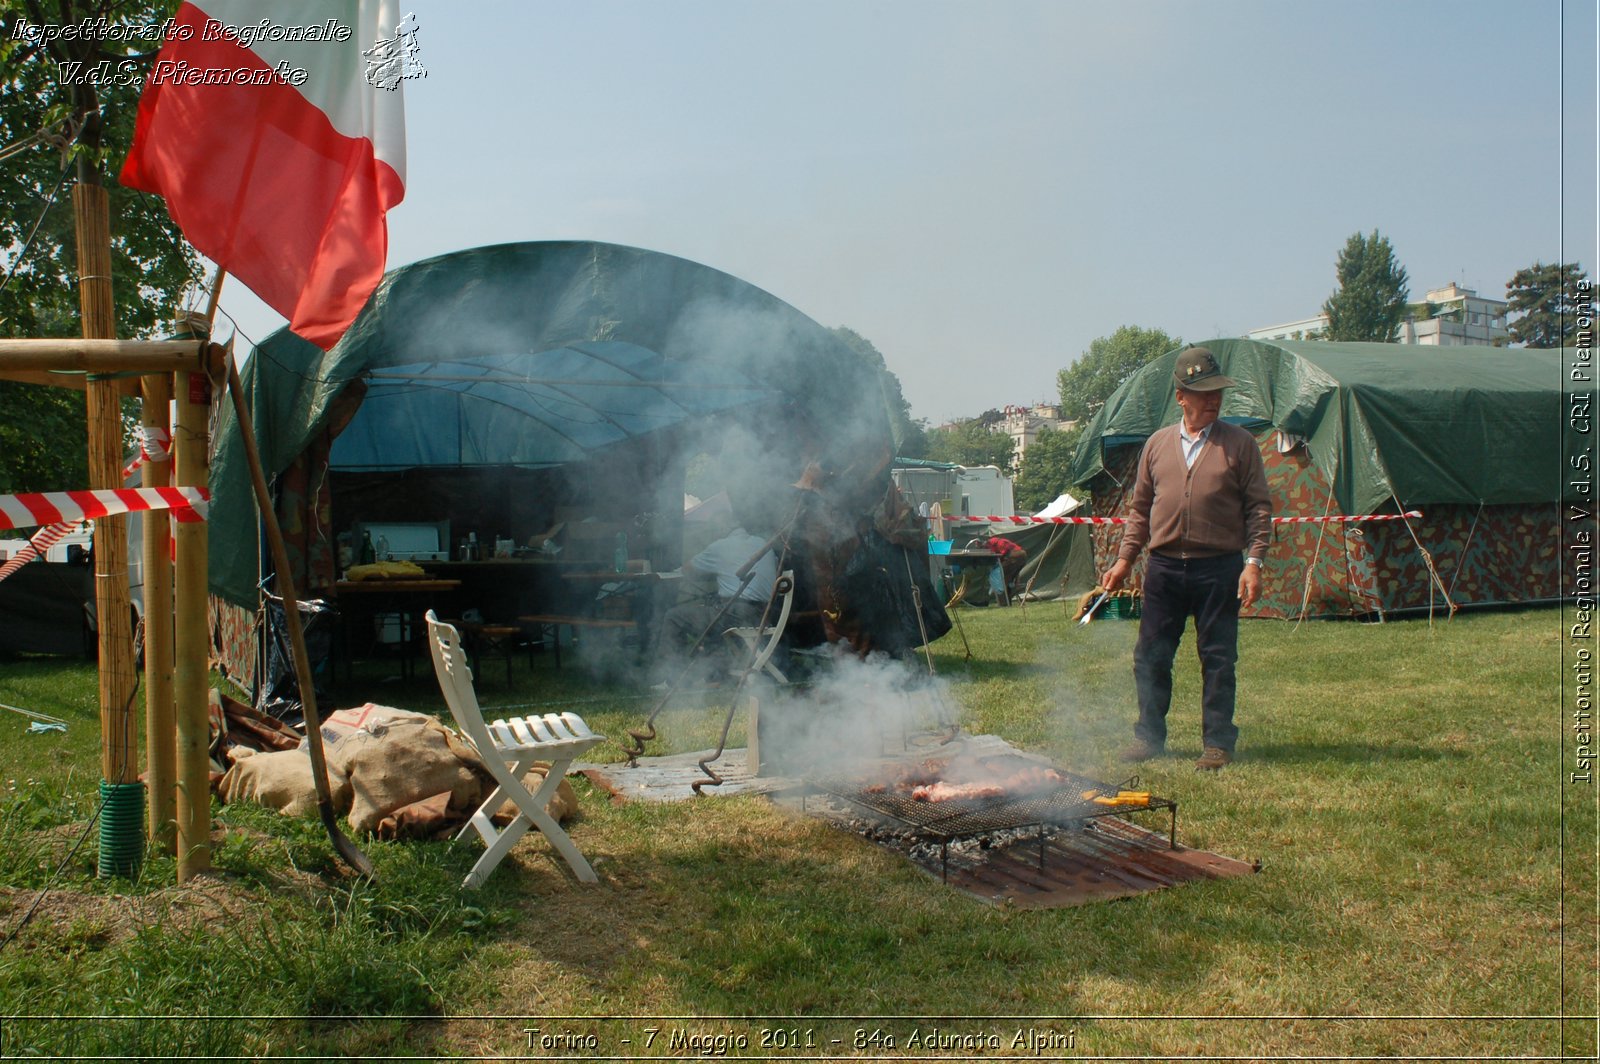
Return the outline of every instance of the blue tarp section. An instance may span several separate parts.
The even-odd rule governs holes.
[[[368,470],[430,466],[513,465],[527,467],[575,462],[602,448],[740,406],[778,398],[782,394],[760,387],[736,370],[711,371],[691,363],[673,362],[640,346],[618,342],[594,342],[535,353],[514,353],[391,367],[370,374],[365,402],[333,444],[330,466],[339,470]]]

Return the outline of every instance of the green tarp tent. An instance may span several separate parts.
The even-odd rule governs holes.
[[[452,528],[474,527],[485,541],[503,530],[522,536],[544,529],[554,492],[573,503],[661,517],[652,533],[669,555],[680,512],[685,449],[738,425],[738,443],[725,443],[723,460],[742,462],[778,495],[814,464],[813,489],[832,511],[847,511],[850,522],[881,507],[889,489],[890,434],[877,372],[825,328],[777,298],[726,273],[670,255],[593,242],[530,242],[469,249],[405,266],[388,274],[347,334],[327,353],[282,329],[257,346],[242,369],[263,461],[275,487],[301,594],[325,594],[336,577],[334,537],[349,521],[328,498],[330,479],[360,487],[366,518],[428,520],[416,499],[455,510]],[[257,520],[236,424],[224,406],[211,478],[211,589],[221,600],[254,610],[261,567]],[[473,507],[494,509],[503,526],[475,528]],[[449,471],[422,484],[418,471]]]
[[[1028,559],[1018,573],[1014,595],[1032,600],[1051,600],[1064,596],[1082,595],[1097,584],[1100,575],[1095,563],[1089,525],[1034,523],[1021,524],[963,525],[963,538],[985,539],[992,536],[1000,536],[1012,540],[1028,552]],[[984,596],[968,596],[977,601],[985,601]]]
[[[1254,612],[1266,616],[1367,616],[1402,610],[1554,600],[1561,596],[1559,533],[1563,500],[1572,501],[1568,464],[1580,441],[1563,429],[1574,391],[1563,352],[1552,350],[1220,339],[1205,342],[1239,386],[1226,392],[1221,417],[1252,430],[1263,449],[1277,517],[1332,518],[1422,510],[1422,518],[1377,522],[1277,524],[1266,595]],[[1090,489],[1095,514],[1122,515],[1138,449],[1152,432],[1179,419],[1172,376],[1177,350],[1151,362],[1114,393],[1085,430],[1069,479]],[[1121,530],[1113,526],[1095,534],[1099,564],[1111,562]]]
[[[1069,524],[1036,524],[1017,528],[992,526],[990,534],[1010,537],[1029,551],[1029,559],[1019,573],[1018,581],[1026,594],[1034,599],[1048,599],[1087,592],[1098,583],[1099,575],[1093,553],[1090,526]]]

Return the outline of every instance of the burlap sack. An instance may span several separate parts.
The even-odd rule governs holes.
[[[452,748],[471,768],[478,776],[482,785],[481,799],[488,797],[497,784],[472,745],[446,727],[447,736]],[[570,783],[564,778],[547,803],[547,811],[559,823],[577,811],[576,794]],[[524,785],[531,793],[541,785],[550,767],[550,762],[534,761],[523,778]],[[502,826],[510,823],[517,813],[515,802],[507,799],[490,818],[493,822]]]
[[[291,816],[304,816],[316,812],[317,801],[309,751],[304,749],[259,753],[244,748],[234,750],[235,761],[216,785],[217,794],[225,804],[240,801],[253,801]],[[345,772],[330,763],[328,767],[329,786],[335,813],[341,814],[350,807],[352,796],[351,784]]]
[[[380,821],[375,832],[378,838],[389,840],[414,838],[427,839],[446,839],[452,837],[474,810],[470,809],[451,809],[449,792],[442,792],[393,811]],[[563,779],[546,808],[558,822],[565,820],[576,809],[576,796],[570,784]],[[491,819],[499,827],[506,827],[515,817],[518,808],[508,799]],[[537,787],[545,773],[535,766],[523,780],[530,791]]]
[[[345,736],[328,753],[330,768],[336,767],[349,778],[352,794],[349,822],[356,833],[373,833],[386,815],[402,807],[445,791],[451,794],[449,806],[454,809],[471,808],[485,794],[478,776],[456,751],[459,743],[440,722],[431,718],[401,718],[370,725]]]
[[[415,838],[426,839],[446,839],[452,836],[469,815],[466,811],[454,811],[449,808],[450,792],[443,792],[393,811],[380,821],[375,833],[379,839],[394,840]]]
[[[370,730],[376,726],[397,719],[425,720],[432,719],[428,714],[368,702],[360,706],[335,711],[322,718],[321,727],[325,747],[337,743],[357,730]]]

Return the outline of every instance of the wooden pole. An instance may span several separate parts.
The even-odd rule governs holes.
[[[177,522],[174,534],[176,561],[174,576],[174,693],[176,708],[176,802],[178,881],[183,882],[210,867],[209,718],[207,585],[208,551],[207,522]],[[205,373],[184,373],[176,375],[173,438],[173,475],[178,486],[208,486],[207,433],[211,380]]]
[[[299,606],[286,545],[276,515],[258,450],[250,412],[244,400],[242,385],[235,363],[227,359],[228,388],[238,424],[240,440],[249,468],[263,527],[274,564],[275,585],[282,600],[285,614],[285,628],[290,640],[320,816],[336,852],[355,870],[365,875],[373,874],[373,865],[338,826],[327,775],[313,675],[299,614]]]
[[[215,317],[218,310],[220,298],[220,292],[226,277],[226,271],[219,266],[213,281],[204,318],[208,337],[213,330]]]
[[[0,368],[0,380],[54,387],[64,387],[83,392],[87,387],[87,379],[85,373],[69,371],[25,370],[9,370]],[[132,397],[140,395],[139,379],[130,377],[120,379],[117,384],[121,394]]]
[[[205,344],[193,340],[135,341],[91,337],[82,339],[0,339],[0,370],[72,370],[86,372],[170,372],[205,369]],[[90,273],[91,265],[84,265],[81,274],[80,303],[86,303],[91,290],[108,304],[95,317],[95,328],[114,329],[114,309],[109,303],[111,291],[109,274]],[[88,193],[74,193],[77,200],[93,200],[97,191],[104,207],[104,188],[79,184]],[[79,235],[80,256],[85,250],[85,231],[80,220]],[[109,270],[109,244],[99,257],[105,269]],[[108,219],[100,219],[101,238],[108,240]],[[86,329],[91,327],[87,307],[84,308]],[[94,210],[79,203],[79,213]]]
[[[128,583],[127,517],[100,518],[94,522],[94,550],[98,637],[103,780],[113,785],[137,781],[136,732],[132,710],[137,684],[133,650],[132,613]],[[81,312],[85,338],[110,339],[116,334],[111,275],[108,193],[102,185],[80,181],[74,187]],[[90,489],[121,488],[122,430],[119,391],[114,381],[90,380],[86,392]]]
[[[176,712],[174,696],[174,616],[171,518],[166,511],[148,511],[143,514],[142,560],[145,633],[146,779],[149,796],[149,836],[152,845],[169,854],[176,853]],[[153,374],[142,377],[142,422],[147,430],[170,435],[171,374]],[[142,486],[170,486],[172,463],[168,461],[147,461],[142,467]]]

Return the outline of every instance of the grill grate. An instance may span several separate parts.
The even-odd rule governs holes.
[[[1079,827],[1097,818],[1164,810],[1169,814],[1169,848],[1176,849],[1177,802],[1152,795],[1147,806],[1104,806],[1082,796],[1085,791],[1113,794],[1120,789],[1137,789],[1137,775],[1114,786],[1055,768],[1062,782],[1020,794],[987,798],[920,801],[895,790],[869,790],[870,782],[859,778],[811,781],[813,791],[835,797],[899,823],[914,835],[939,844],[942,850],[951,842],[1006,831],[1038,828],[1042,867],[1046,829]],[[1023,758],[1006,758],[1016,766],[1037,764]],[[990,766],[1003,774],[1004,767],[991,762]]]

